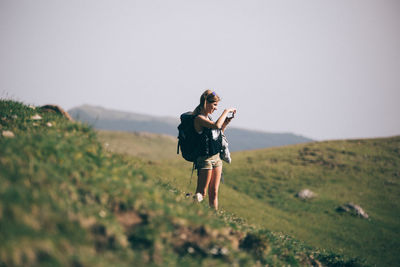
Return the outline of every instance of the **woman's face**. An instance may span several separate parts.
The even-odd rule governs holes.
[[[206,105],[206,112],[210,114],[212,114],[216,109],[217,111],[218,106],[218,102],[211,102],[213,103],[207,102]]]

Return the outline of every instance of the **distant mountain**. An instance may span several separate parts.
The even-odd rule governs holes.
[[[91,124],[95,129],[135,132],[146,132],[176,136],[178,135],[177,127],[179,123],[179,118],[163,117],[159,117],[129,112],[108,109],[101,107],[88,105],[84,105],[72,109],[67,112],[76,120]],[[255,131],[231,127],[226,130],[226,135],[229,141],[229,146],[231,151],[248,150],[301,143],[312,142],[313,140],[305,137],[289,133],[270,133],[259,131]]]

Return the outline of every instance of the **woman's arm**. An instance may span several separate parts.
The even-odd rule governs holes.
[[[231,109],[225,109],[224,111],[221,115],[216,122],[214,122],[210,120],[206,117],[204,115],[200,115],[195,118],[195,129],[198,131],[202,131],[200,130],[204,127],[212,129],[222,129],[224,123],[227,116],[229,112],[231,112],[235,113],[237,109],[233,108],[229,108]]]
[[[227,117],[224,122],[222,128],[221,127],[222,132],[224,132],[227,126],[231,121],[233,118],[234,117],[227,118],[229,117]]]

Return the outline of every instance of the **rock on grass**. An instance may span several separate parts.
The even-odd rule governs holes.
[[[305,200],[310,199],[316,197],[316,194],[310,190],[308,189],[304,189],[302,190],[296,194],[296,197],[301,198],[299,199]]]
[[[347,203],[337,208],[336,211],[340,212],[344,212],[352,214],[352,215],[361,217],[365,219],[369,219],[369,215],[358,205],[351,203]]]

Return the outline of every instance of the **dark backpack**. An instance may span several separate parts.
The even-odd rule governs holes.
[[[185,112],[180,117],[181,122],[178,127],[178,141],[177,154],[179,154],[179,148],[180,148],[182,155],[184,159],[190,162],[194,162],[197,158],[199,154],[199,134],[195,131],[194,124],[194,119],[195,117],[192,112]]]

